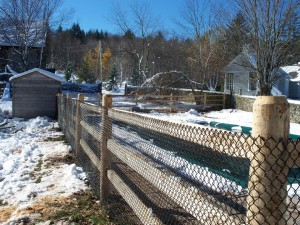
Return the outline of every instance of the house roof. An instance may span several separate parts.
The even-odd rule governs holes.
[[[284,70],[287,74],[288,73],[290,77],[290,81],[295,82],[300,82],[300,63],[299,63],[295,65],[281,67],[283,71]]]
[[[56,80],[60,82],[64,82],[66,81],[65,78],[62,77],[58,75],[42,69],[36,68],[29,70],[19,74],[15,75],[9,79],[11,81],[17,79],[21,77],[23,77],[34,72],[37,72],[46,76],[52,79]]]
[[[235,69],[239,71],[245,71],[254,70],[252,69],[256,68],[256,64],[255,55],[252,53],[247,52],[247,53],[243,51],[232,60],[224,67],[222,71],[225,72],[229,71],[233,71],[233,69]]]
[[[238,69],[238,71],[242,70],[243,71],[252,71],[256,69],[256,56],[254,53],[248,52],[244,52],[244,51],[237,56],[225,66],[222,70],[224,72],[231,72],[229,71],[237,72],[233,70],[235,69]],[[292,77],[288,76],[288,71],[285,71],[281,66],[278,71],[281,76],[287,78],[285,79],[289,79]],[[300,81],[300,76],[299,79]]]

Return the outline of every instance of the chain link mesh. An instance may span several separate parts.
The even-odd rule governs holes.
[[[189,125],[166,121],[143,114],[139,114],[113,108],[108,110],[60,96],[58,100],[59,121],[68,141],[76,153],[76,159],[89,175],[90,184],[100,199],[105,198],[107,203],[113,198],[119,202],[109,209],[117,213],[113,216],[119,216],[130,208],[137,218],[130,217],[130,224],[271,224],[300,224],[300,169],[300,140],[280,140],[257,138],[250,136],[197,125]],[[120,204],[125,201],[128,205]]]

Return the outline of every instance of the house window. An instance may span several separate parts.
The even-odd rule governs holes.
[[[257,81],[256,74],[255,72],[250,72],[249,75],[248,85],[248,89],[249,91],[254,90],[256,90],[257,85]]]
[[[227,73],[226,76],[226,90],[234,90],[234,74],[232,73]]]

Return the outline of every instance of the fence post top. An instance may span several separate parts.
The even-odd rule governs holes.
[[[103,94],[102,102],[102,106],[105,108],[111,108],[112,106],[112,95],[110,94],[105,94],[104,96]]]
[[[77,96],[77,100],[80,102],[84,102],[84,95],[82,94],[78,94]]]
[[[283,108],[288,109],[289,109],[289,104],[285,96],[257,96],[253,104],[254,106],[271,105],[280,105],[281,107],[286,106]]]

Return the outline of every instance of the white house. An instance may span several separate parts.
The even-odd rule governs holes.
[[[294,65],[281,67],[289,76],[289,81],[290,79],[289,86],[289,98],[291,98],[300,99],[300,62],[297,62],[299,63]]]
[[[245,95],[256,96],[258,93],[258,88],[255,68],[256,66],[255,55],[244,52],[242,52],[225,66],[222,71],[225,75],[224,86],[224,91],[227,92],[239,93]],[[272,95],[284,95],[289,97],[290,93],[289,94],[290,84],[290,77],[284,70],[280,68],[279,73],[280,77],[277,82],[274,86],[272,90]]]

